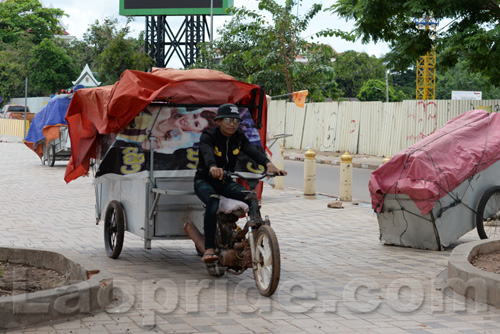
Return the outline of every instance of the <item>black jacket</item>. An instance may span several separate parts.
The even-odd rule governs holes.
[[[212,166],[218,167],[228,171],[234,171],[235,165],[240,152],[243,152],[260,165],[264,166],[271,161],[252,144],[248,140],[243,131],[239,129],[229,138],[222,134],[219,127],[218,127],[204,131],[200,137],[199,160],[195,178],[211,178],[209,171]]]

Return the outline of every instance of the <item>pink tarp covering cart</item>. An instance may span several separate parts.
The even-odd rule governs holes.
[[[369,182],[369,187],[372,200],[372,207],[377,214],[380,230],[380,238],[384,243],[426,249],[440,250],[449,245],[466,233],[476,227],[476,215],[477,207],[482,195],[491,187],[500,184],[500,114],[487,112],[482,110],[472,110],[452,119],[436,132],[394,156],[391,160],[373,172]]]

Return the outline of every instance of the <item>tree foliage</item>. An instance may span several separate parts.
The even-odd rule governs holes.
[[[500,36],[500,28],[498,24],[500,16],[499,0],[456,1],[442,0],[422,0],[400,1],[372,0],[339,0],[328,9],[345,19],[351,19],[355,21],[355,26],[353,32],[345,33],[347,38],[353,39],[358,38],[365,43],[370,41],[377,42],[381,41],[390,43],[392,51],[385,56],[391,67],[396,69],[403,70],[414,64],[419,57],[424,55],[435,47],[439,55],[438,62],[440,68],[451,68],[463,58],[465,67],[469,71],[482,73],[494,83],[500,83],[500,50],[498,43]],[[428,14],[436,21],[441,21],[446,19],[449,23],[435,40],[432,35],[432,30],[418,29],[416,22]]]
[[[32,93],[39,95],[49,95],[58,91],[62,88],[66,88],[72,86],[72,81],[78,77],[80,71],[73,58],[67,55],[66,51],[62,48],[57,46],[52,40],[44,39],[39,45],[34,47],[32,51],[33,55],[28,64],[31,72],[30,79],[32,87]]]
[[[136,39],[127,37],[130,30],[129,25],[130,19],[124,27],[118,28],[118,19],[105,18],[102,23],[97,20],[87,30],[83,37],[83,41],[77,40],[72,41],[68,47],[68,52],[75,58],[82,68],[87,64],[94,70],[98,72],[103,85],[113,84],[118,81],[121,75],[126,69],[147,71],[153,64],[153,59],[145,53],[144,46],[144,35],[142,34]]]
[[[308,89],[311,97],[320,101],[328,94],[338,95],[332,77],[333,73],[331,60],[333,55],[331,48],[308,42],[300,36],[307,28],[310,22],[323,7],[319,4],[314,4],[305,15],[299,17],[293,14],[293,9],[296,4],[296,0],[286,0],[284,5],[279,5],[277,1],[271,0],[260,0],[259,5],[259,11],[254,11],[244,8],[232,8],[230,13],[234,16],[219,31],[220,38],[214,40],[212,44],[207,43],[201,47],[201,61],[197,63],[195,67],[208,67],[220,70],[231,75],[240,80],[258,84],[265,87],[268,93],[274,95],[289,93],[301,89]],[[296,62],[297,55],[301,55],[308,60],[303,63]],[[271,18],[270,23],[264,12],[268,13]],[[220,62],[213,62],[216,58]]]
[[[451,93],[453,90],[458,91],[482,91],[482,99],[498,99],[500,96],[500,88],[493,86],[482,74],[478,73],[471,74],[466,69],[465,61],[460,61],[456,66],[443,73],[437,72],[436,93],[436,99],[451,99]]]
[[[385,80],[385,68],[381,60],[374,56],[370,56],[363,52],[359,53],[359,52],[350,50],[338,55],[337,56],[334,65],[336,80],[339,89],[343,92],[345,97],[355,97],[359,92],[363,84],[370,79],[376,79]]]
[[[62,10],[53,8],[43,8],[41,4],[38,0],[8,0],[0,4],[0,41],[7,43],[12,43],[17,41],[24,32],[30,32],[33,36],[34,43],[37,44],[45,38],[52,38],[54,34],[61,34],[62,30],[58,25],[59,19],[66,14]]]
[[[357,96],[361,101],[378,101],[387,102],[387,95],[386,84],[384,81],[376,79],[370,79],[365,82],[361,88]],[[389,98],[389,102],[400,102],[405,98],[405,94],[401,91],[397,91],[391,86],[388,87]]]

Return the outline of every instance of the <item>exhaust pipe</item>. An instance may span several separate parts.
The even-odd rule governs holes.
[[[204,242],[204,237],[197,228],[194,224],[188,221],[184,225],[184,229],[185,231],[194,242],[197,248],[203,253],[205,253]]]

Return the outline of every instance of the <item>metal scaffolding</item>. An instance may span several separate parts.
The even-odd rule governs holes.
[[[198,45],[210,39],[210,32],[205,15],[192,15],[186,16],[181,26],[175,34],[167,21],[167,16],[146,16],[146,51],[155,61],[155,66],[160,67],[166,67],[174,55],[178,56],[184,68],[186,68],[196,62],[199,56]]]
[[[435,48],[424,56],[420,57],[417,62],[416,95],[416,100],[424,100],[435,99],[436,67],[436,55]],[[429,16],[426,16],[416,23],[419,29],[432,30],[432,36],[435,40],[438,22],[434,22]]]

